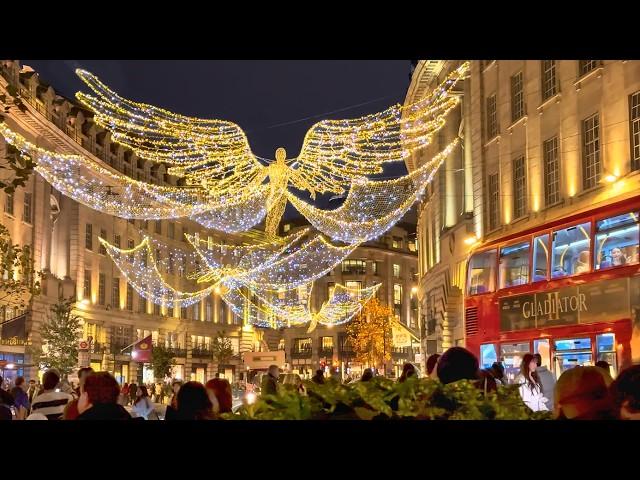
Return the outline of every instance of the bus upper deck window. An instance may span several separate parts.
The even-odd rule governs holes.
[[[532,280],[534,282],[547,280],[548,275],[549,253],[549,234],[544,234],[533,238],[533,257]]]
[[[495,249],[477,253],[472,256],[469,262],[468,275],[468,287],[467,294],[472,295],[491,292],[495,291],[495,272],[497,251]]]
[[[530,241],[520,242],[520,243],[503,247],[500,250],[500,261],[499,268],[500,288],[522,285],[529,283],[529,259]]]
[[[590,223],[587,222],[564,229],[554,231],[552,237],[552,267],[551,278],[558,278],[590,271]]]
[[[638,263],[639,238],[640,236],[638,220],[640,213],[635,211],[612,217],[596,221],[596,236],[594,252],[594,267],[596,270]]]

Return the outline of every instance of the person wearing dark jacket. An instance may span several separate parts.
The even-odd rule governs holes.
[[[324,372],[322,369],[318,369],[315,373],[311,380],[315,383],[318,384],[323,384],[325,383],[324,378]]]
[[[20,376],[16,378],[14,387],[10,392],[13,397],[15,406],[19,413],[18,414],[19,418],[25,419],[30,408],[28,396],[25,390],[26,385],[23,377]]]
[[[131,420],[131,416],[122,405],[118,404],[118,397],[120,393],[120,388],[118,383],[114,377],[107,372],[100,372],[87,376],[83,387],[83,391],[78,402],[78,409],[80,413],[76,420]]]
[[[276,365],[271,365],[268,370],[268,374],[263,377],[261,388],[261,395],[277,395],[277,385],[279,374],[279,367]]]
[[[164,418],[166,420],[177,420],[177,396],[182,385],[182,382],[178,380],[174,380],[172,384],[172,388],[174,393],[169,405],[167,405]]]

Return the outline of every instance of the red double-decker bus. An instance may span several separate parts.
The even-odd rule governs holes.
[[[564,371],[577,365],[593,365],[596,361],[605,360],[611,365],[613,376],[621,368],[640,359],[640,276],[639,239],[640,195],[617,203],[561,219],[487,243],[471,253],[467,265],[467,278],[464,302],[466,347],[478,356],[483,369],[497,361],[503,362],[507,376],[511,381],[518,373],[522,356],[528,352],[541,354],[544,364],[558,376]]]

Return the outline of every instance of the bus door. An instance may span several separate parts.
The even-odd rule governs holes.
[[[521,361],[525,354],[530,353],[530,342],[522,342],[520,343],[502,343],[500,346],[500,352],[502,361],[505,368],[505,376],[507,383],[512,384],[520,372]]]

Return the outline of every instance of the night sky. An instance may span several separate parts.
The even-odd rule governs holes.
[[[155,60],[149,61],[119,60],[22,60],[23,65],[29,65],[61,95],[72,99],[78,90],[90,91],[75,74],[74,70],[79,67],[94,73],[107,85],[126,98],[162,107],[177,113],[203,118],[217,118],[234,122],[241,126],[247,135],[253,152],[260,157],[274,158],[275,148],[286,147],[288,159],[299,153],[306,131],[315,123],[324,119],[352,118],[379,111],[395,103],[403,102],[410,80],[410,60],[329,61],[325,60],[304,61],[300,60],[184,61]],[[399,176],[407,173],[403,163],[389,165],[384,176]]]

